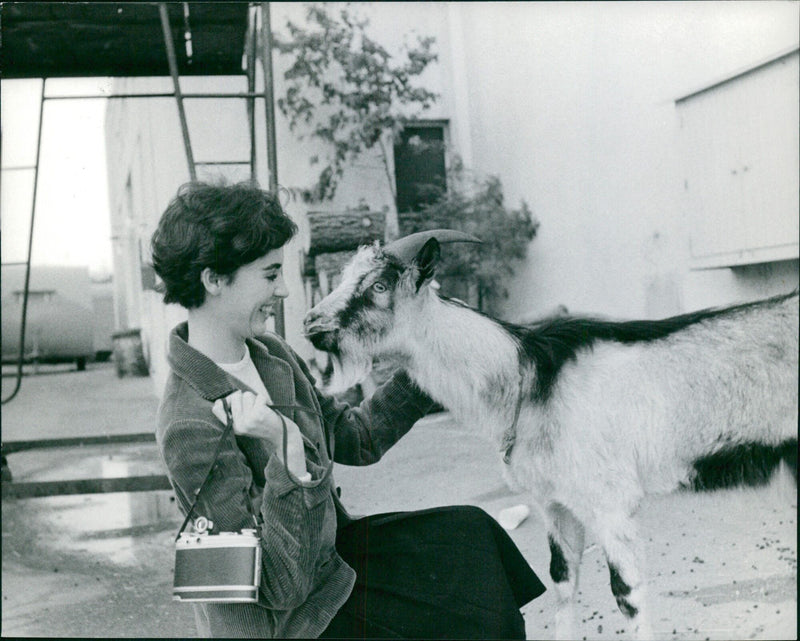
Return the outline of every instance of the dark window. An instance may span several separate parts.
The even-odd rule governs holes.
[[[423,205],[433,203],[446,188],[445,158],[444,151],[444,126],[440,124],[406,126],[394,148],[395,176],[397,195],[397,205],[399,213],[420,211]]]
[[[56,294],[55,290],[28,290],[28,300],[31,301],[39,300],[44,302],[48,302],[52,300]],[[14,297],[16,303],[21,303],[24,297],[24,290],[14,290]]]

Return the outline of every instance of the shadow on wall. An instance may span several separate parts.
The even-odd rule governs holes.
[[[800,263],[798,259],[735,267],[731,268],[735,281],[747,292],[753,291],[756,297],[765,297],[789,292],[797,289],[800,282]]]

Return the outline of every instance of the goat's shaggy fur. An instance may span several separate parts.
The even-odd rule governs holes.
[[[550,573],[559,593],[558,631],[569,637],[572,605],[587,527],[604,548],[610,572],[610,586],[619,606],[641,636],[648,633],[633,514],[645,494],[669,492],[680,488],[698,490],[766,482],[783,459],[797,472],[798,355],[798,292],[733,307],[696,312],[658,321],[615,322],[588,318],[555,317],[527,326],[505,324],[438,295],[428,284],[439,247],[431,240],[408,265],[377,246],[362,248],[343,273],[341,285],[309,312],[306,322],[307,333],[316,346],[332,353],[334,360],[333,387],[347,388],[368,374],[373,356],[391,354],[399,358],[413,379],[462,423],[490,436],[499,450],[505,450],[511,427],[516,427],[505,473],[512,487],[529,489],[545,515],[551,552]]]

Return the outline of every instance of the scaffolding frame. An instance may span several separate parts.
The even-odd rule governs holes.
[[[181,92],[179,68],[167,2],[158,2],[157,7],[174,92],[98,95],[46,96],[47,75],[42,77],[35,161],[34,167],[10,167],[2,170],[33,169],[34,177],[21,315],[20,338],[14,389],[1,403],[6,404],[16,396],[21,388],[25,355],[25,339],[35,216],[45,103],[50,100],[175,98],[189,175],[193,182],[197,177],[197,165],[222,163],[197,163],[194,158],[184,104],[185,99],[246,99],[250,148],[249,166],[251,179],[255,179],[257,172],[255,101],[261,97],[265,105],[268,188],[277,193],[278,187],[273,77],[270,2],[248,3],[244,58],[246,62],[247,92],[229,93],[185,93]],[[171,488],[166,475],[86,479],[52,482],[34,482],[14,483],[6,457],[12,453],[40,448],[71,447],[101,444],[155,442],[154,433],[148,433],[2,442],[0,449],[2,461],[2,497],[27,498],[78,493],[82,494],[125,491],[151,491]],[[283,307],[279,304],[275,310],[275,332],[285,336]],[[256,62],[261,61],[264,89],[256,92]]]

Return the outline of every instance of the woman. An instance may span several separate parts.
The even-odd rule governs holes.
[[[352,519],[340,502],[331,471],[333,461],[355,466],[374,463],[436,404],[401,371],[355,409],[319,392],[306,365],[285,341],[263,329],[276,301],[288,295],[282,275],[283,248],[297,230],[274,196],[249,183],[226,186],[191,183],[182,187],[164,212],[152,240],[153,267],[163,282],[164,301],[185,306],[188,318],[170,333],[168,357],[171,371],[158,412],[157,441],[183,514],[187,513],[205,477],[226,426],[226,399],[234,428],[221,447],[213,473],[198,498],[192,517],[203,516],[213,523],[213,532],[235,532],[257,525],[263,555],[258,604],[194,604],[199,633],[208,636],[437,638],[525,638],[524,621],[518,609],[545,590],[506,533],[485,512],[473,507],[452,507]]]

